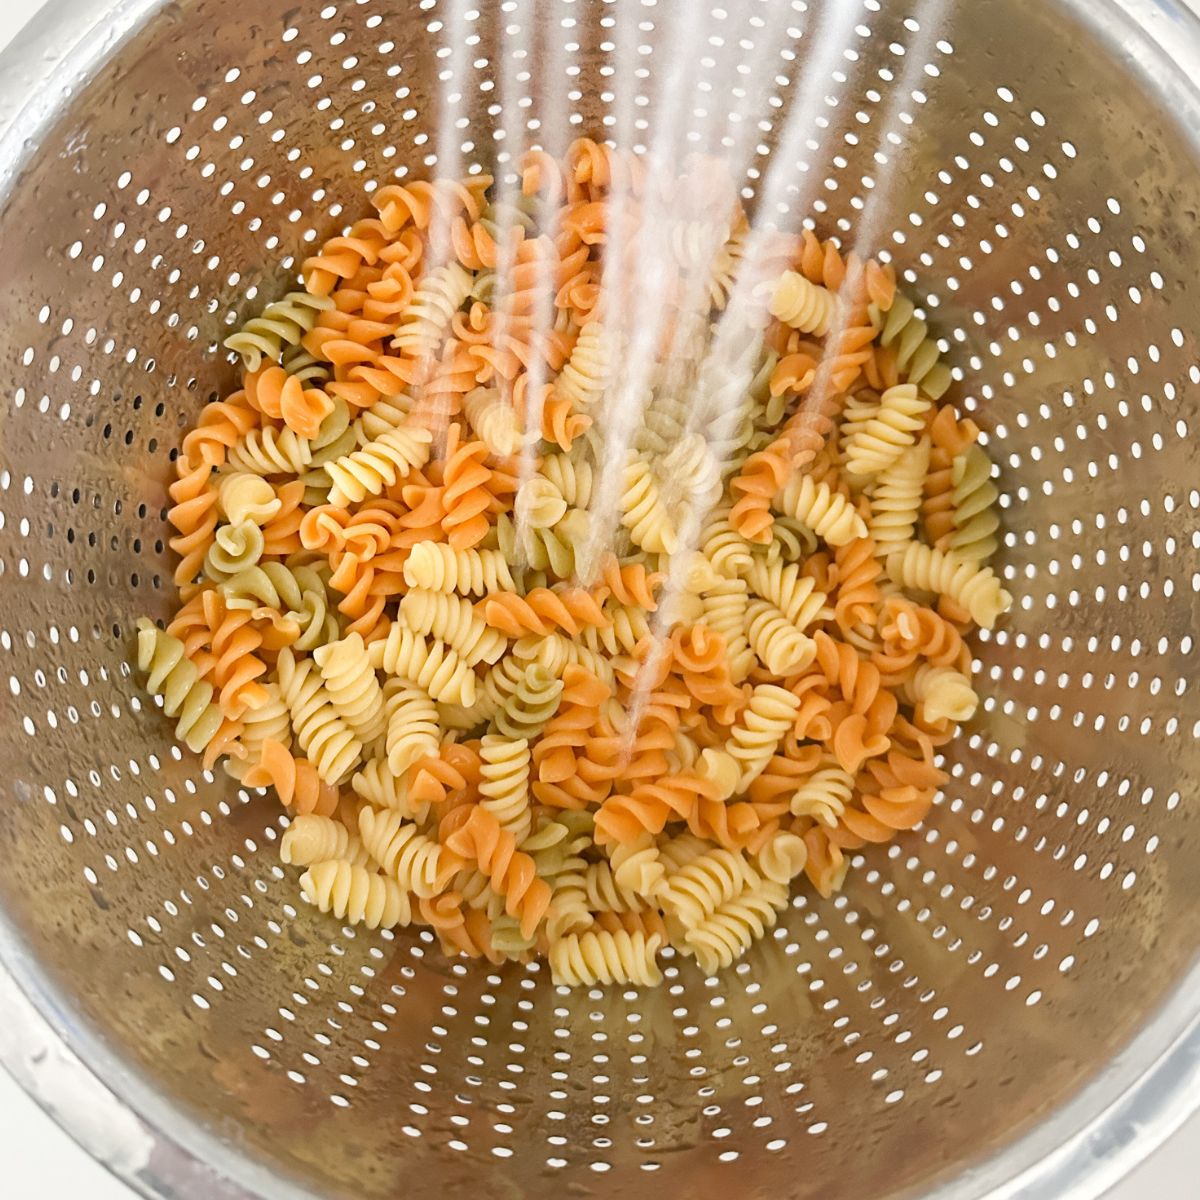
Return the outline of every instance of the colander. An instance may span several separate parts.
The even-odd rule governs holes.
[[[1174,1128],[1200,1098],[1197,776],[1200,724],[1192,664],[1200,573],[1194,406],[1200,297],[1200,21],[1173,0],[333,0],[325,5],[284,0],[57,2],[6,56],[2,83],[0,399],[0,784],[2,1053],[10,1068],[83,1144],[148,1196],[490,1197],[695,1195],[741,1197],[1094,1197]],[[727,156],[760,220],[815,220],[822,232],[887,253],[945,341],[961,404],[985,429],[1004,487],[1002,571],[1017,607],[977,648],[984,711],[946,755],[951,779],[925,827],[857,861],[844,893],[827,903],[803,891],[764,944],[715,980],[672,958],[661,990],[558,992],[538,964],[499,970],[444,958],[426,933],[365,934],[311,913],[277,864],[280,810],[181,753],[126,665],[136,615],[165,616],[173,599],[164,520],[170,452],[203,403],[232,387],[236,371],[219,344],[233,323],[288,288],[300,257],[365,209],[368,191],[391,180],[488,168],[502,176],[532,143],[558,152],[583,132],[637,149],[669,142]]]

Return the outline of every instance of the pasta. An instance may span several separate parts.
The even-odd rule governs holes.
[[[412,918],[410,901],[401,887],[392,880],[344,860],[333,860],[314,864],[300,877],[300,889],[305,900],[323,912],[329,913],[352,924],[364,924],[371,929],[408,925]]]
[[[372,193],[372,211],[303,260],[302,282],[225,340],[241,378],[183,437],[167,495],[180,606],[165,630],[139,619],[135,662],[184,744],[249,788],[272,788],[288,814],[279,854],[315,909],[370,928],[426,924],[445,953],[499,962],[545,956],[555,985],[654,986],[672,955],[710,973],[730,964],[775,923],[796,883],[827,897],[841,887],[858,854],[918,827],[945,779],[934,754],[980,708],[968,633],[992,628],[1013,601],[987,562],[1001,545],[998,483],[976,427],[945,397],[954,379],[923,316],[896,287],[896,271],[809,232],[758,237],[719,164],[697,159],[683,179],[663,181],[651,161],[580,137],[560,161],[538,149],[519,162],[520,197],[495,198],[488,175],[387,185]],[[660,237],[646,215],[667,207]]]
[[[386,723],[382,690],[371,665],[363,639],[358,633],[350,633],[344,639],[321,646],[313,651],[313,659],[320,670],[329,699],[339,715],[363,744],[372,742],[383,734]]]
[[[333,308],[333,301],[326,297],[315,296],[305,292],[291,292],[279,300],[268,304],[258,316],[246,321],[238,331],[225,339],[223,346],[240,354],[246,370],[250,372],[258,371],[264,357],[274,362],[279,362],[286,348],[298,346],[303,336],[313,327],[320,313]]]
[[[877,475],[899,460],[906,450],[915,444],[917,431],[922,428],[930,402],[914,384],[899,384],[884,391],[875,414],[848,437],[846,449],[846,468],[853,477]]]
[[[369,495],[378,495],[387,486],[391,486],[427,461],[432,435],[428,430],[403,426],[388,431],[359,449],[326,465],[325,469],[331,481],[330,503],[342,507],[352,502],[357,503]]]
[[[552,978],[555,983],[567,986],[593,986],[597,984],[625,984],[637,986],[657,986],[663,978],[655,960],[662,941],[658,935],[647,936],[640,932],[600,930],[565,936],[551,943],[549,953]]]
[[[284,864],[306,866],[331,860],[344,860],[355,866],[365,866],[368,857],[362,844],[340,821],[312,814],[295,817],[281,840],[280,859]]]
[[[953,461],[951,470],[954,532],[949,541],[949,549],[963,558],[976,562],[988,560],[997,550],[996,531],[1000,523],[994,508],[999,493],[991,480],[992,465],[986,453],[977,445],[972,445]]]

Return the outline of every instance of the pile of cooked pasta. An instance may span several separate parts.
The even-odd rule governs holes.
[[[583,139],[562,160],[531,152],[509,197],[497,197],[487,176],[382,187],[371,197],[375,211],[303,263],[303,288],[271,304],[225,342],[242,360],[241,388],[206,407],[182,442],[170,491],[180,608],[165,629],[140,620],[136,661],[184,744],[249,787],[272,787],[290,817],[280,846],[307,902],[349,924],[431,927],[446,952],[500,961],[545,956],[555,983],[656,985],[668,946],[709,974],[734,961],[775,923],[798,876],[826,898],[841,886],[853,852],[919,825],[944,779],[936,753],[977,707],[965,634],[992,626],[1012,601],[985,562],[997,547],[996,486],[975,425],[944,398],[952,376],[891,269],[803,233],[759,232],[701,165],[663,186],[638,158]]]

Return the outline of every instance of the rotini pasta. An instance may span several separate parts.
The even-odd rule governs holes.
[[[679,179],[661,179],[659,163],[581,137],[560,161],[539,149],[519,161],[520,197],[493,196],[490,176],[388,184],[373,192],[369,214],[303,260],[304,288],[266,306],[225,341],[243,359],[240,387],[202,408],[175,461],[167,516],[181,606],[165,631],[138,621],[136,661],[182,742],[249,788],[272,787],[288,816],[278,850],[312,906],[350,924],[428,926],[445,953],[499,962],[544,956],[558,985],[656,985],[667,948],[709,973],[733,962],[779,918],[795,879],[824,897],[840,888],[857,853],[918,827],[946,778],[934,755],[982,703],[972,680],[971,626],[991,628],[1013,601],[986,562],[1001,544],[998,490],[976,426],[943,397],[954,379],[925,320],[896,286],[895,271],[809,232],[758,234],[738,201],[736,183],[716,162],[697,158]]]
[[[274,362],[279,362],[286,348],[298,346],[303,336],[312,329],[320,313],[333,309],[333,301],[327,297],[315,296],[305,292],[291,292],[281,299],[268,304],[258,316],[246,321],[238,331],[225,339],[223,345],[241,356],[244,367],[249,372],[258,371],[264,357]]]

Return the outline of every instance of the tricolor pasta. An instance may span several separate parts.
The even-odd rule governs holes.
[[[889,268],[806,233],[759,238],[717,173],[659,180],[642,159],[581,138],[560,161],[533,151],[510,188],[485,176],[380,187],[374,210],[302,263],[303,287],[268,305],[224,343],[241,357],[241,387],[203,409],[175,459],[169,514],[181,606],[165,631],[140,619],[135,660],[183,743],[249,787],[273,787],[290,818],[279,849],[310,905],[347,923],[430,926],[447,954],[547,962],[556,984],[654,986],[670,954],[712,973],[734,961],[778,920],[796,878],[826,897],[842,886],[855,852],[918,826],[944,780],[936,753],[980,704],[964,637],[973,624],[990,629],[1012,603],[987,561],[1000,544],[997,484],[977,427],[947,399],[954,380],[926,323]]]

